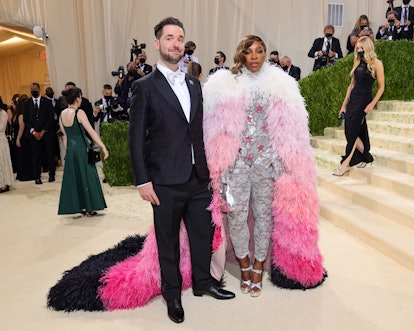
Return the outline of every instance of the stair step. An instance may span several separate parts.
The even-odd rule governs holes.
[[[320,213],[323,218],[336,225],[340,228],[394,260],[414,273],[414,231],[400,224],[394,222],[382,216],[372,212],[362,207],[347,200],[344,200],[342,196],[333,193],[325,188],[319,187],[318,192],[320,199],[321,211]]]
[[[414,101],[404,101],[388,100],[386,101],[382,101],[377,104],[376,109],[376,110],[381,111],[389,111],[394,112],[392,111],[405,112],[414,112]]]
[[[413,197],[405,197],[396,194],[385,189],[368,185],[363,181],[351,176],[345,177],[339,177],[333,176],[331,170],[323,169],[318,169],[318,181],[319,187],[327,189],[333,193],[339,195],[351,205],[357,205],[369,209],[374,212],[379,216],[385,217],[414,231],[414,210]],[[354,171],[358,171],[361,169],[356,169]]]
[[[376,132],[370,128],[370,123],[368,123],[369,130],[369,134],[371,146],[379,147],[387,149],[391,151],[401,152],[410,154],[414,154],[414,137],[400,136]],[[323,139],[337,139],[344,142],[346,145],[346,141],[344,131],[342,127],[336,128],[325,128]],[[414,125],[411,133],[409,134],[413,136],[414,130]],[[321,137],[317,136],[312,138],[318,139]]]
[[[338,166],[342,155],[344,155],[345,151],[346,141],[341,141],[341,140],[322,137],[313,137],[311,140],[311,144],[314,149],[314,155],[317,160],[318,165],[328,169],[334,168]],[[372,147],[370,151],[374,158],[374,164],[379,166],[391,168],[392,169],[406,174],[414,176],[414,156],[404,152],[394,151],[378,147]]]
[[[382,121],[368,120],[369,133],[377,133],[389,135],[401,136],[407,138],[414,138],[414,124],[403,123],[399,123],[381,120]],[[414,112],[413,115],[414,118]]]
[[[371,120],[376,121],[384,121],[400,123],[414,124],[414,112],[409,112],[379,111],[375,110],[375,111],[371,113],[370,118]]]
[[[410,175],[385,167],[378,166],[375,162],[374,166],[368,165],[364,168],[356,168],[351,172],[350,177],[363,181],[367,185],[373,185],[374,187],[378,187],[407,198],[414,198],[414,177]],[[315,157],[318,167],[326,169],[332,173],[339,165],[338,157],[331,154],[322,152],[321,154],[319,150],[316,153]]]

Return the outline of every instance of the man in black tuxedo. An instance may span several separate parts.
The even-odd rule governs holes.
[[[55,181],[56,162],[54,157],[56,136],[56,130],[54,118],[54,109],[50,100],[40,95],[40,85],[35,82],[30,85],[32,98],[27,99],[24,106],[24,118],[26,135],[30,140],[33,156],[32,160],[33,164],[33,173],[36,184],[42,184],[41,177],[41,166],[42,158],[45,152],[47,158],[49,171],[49,182]]]
[[[143,50],[140,51],[142,52],[138,54],[135,59],[135,63],[137,72],[140,77],[138,78],[141,78],[149,74],[153,71],[152,66],[146,63],[147,59],[147,56],[145,51]]]
[[[397,40],[401,39],[401,33],[402,27],[400,26],[400,22],[398,19],[397,13],[392,10],[387,12],[386,17],[387,20],[385,24],[379,27],[379,28],[376,35],[376,39],[391,40]]]
[[[307,56],[315,59],[313,71],[319,70],[320,68],[328,66],[334,64],[336,60],[343,57],[339,39],[333,37],[334,31],[334,27],[331,25],[326,25],[324,29],[324,37],[315,39],[311,48]]]
[[[402,5],[398,7],[394,7],[393,10],[397,13],[397,17],[399,18],[401,27],[400,38],[403,39],[413,40],[413,34],[414,12],[414,7],[413,7],[409,5],[410,1],[411,0],[403,0]]]
[[[180,71],[178,64],[183,55],[184,47],[184,25],[177,19],[169,17],[159,22],[154,29],[156,39],[154,43],[161,56],[156,68],[152,73],[134,82],[131,101],[128,144],[130,152],[134,180],[142,199],[150,202],[153,207],[154,221],[161,273],[161,292],[167,304],[169,318],[177,323],[184,322],[184,312],[181,302],[182,277],[179,269],[180,257],[179,234],[181,218],[184,222],[188,233],[191,253],[193,292],[195,296],[209,295],[217,299],[230,299],[234,297],[233,293],[218,287],[210,274],[211,248],[214,228],[211,222],[211,214],[207,209],[211,201],[211,192],[208,187],[209,183],[209,173],[206,160],[203,137],[203,112],[201,87],[198,80]]]
[[[225,66],[224,64],[226,60],[226,55],[221,51],[217,51],[214,60],[215,65],[216,63],[216,67],[210,69],[209,71],[209,75],[210,75],[216,72],[216,71],[224,69],[225,70],[229,70],[229,67]]]
[[[300,80],[301,73],[301,69],[299,67],[292,65],[290,57],[286,55],[285,55],[280,58],[280,65],[284,71],[294,78],[298,81],[299,80]]]

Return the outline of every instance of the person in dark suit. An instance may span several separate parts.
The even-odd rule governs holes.
[[[147,56],[145,51],[143,50],[140,51],[142,52],[138,54],[135,59],[135,63],[137,72],[140,76],[139,78],[143,77],[146,75],[150,74],[153,70],[152,66],[147,64],[146,62],[147,60]]]
[[[217,50],[216,55],[214,58],[214,62],[216,65],[216,67],[210,69],[209,71],[209,75],[213,74],[214,73],[218,70],[223,70],[221,69],[229,70],[229,67],[225,66],[224,64],[226,60],[226,56],[223,51],[218,51]]]
[[[40,95],[40,85],[35,82],[30,85],[32,98],[27,99],[25,103],[24,114],[24,119],[26,136],[30,138],[30,142],[33,156],[32,160],[33,164],[33,173],[36,184],[42,184],[41,177],[41,167],[42,157],[45,152],[47,158],[49,171],[49,182],[55,182],[55,177],[56,163],[54,158],[56,135],[56,130],[54,118],[54,109],[52,103],[46,98]]]
[[[315,71],[327,66],[334,64],[337,59],[343,58],[343,54],[341,48],[339,39],[333,37],[334,31],[334,27],[331,25],[326,25],[324,29],[324,37],[315,39],[311,48],[307,56],[315,59],[313,71]]]
[[[209,175],[203,141],[203,111],[201,86],[197,79],[180,71],[178,64],[184,53],[184,26],[178,19],[169,17],[160,21],[154,28],[156,38],[154,44],[160,56],[156,69],[150,74],[134,82],[131,103],[128,142],[134,179],[142,199],[150,202],[153,208],[154,222],[161,273],[161,293],[167,304],[169,318],[176,323],[184,322],[184,312],[181,302],[182,277],[180,271],[179,231],[181,219],[184,221],[189,238],[191,254],[193,295],[198,296],[209,295],[217,299],[230,299],[234,297],[233,293],[220,288],[210,274],[211,250],[214,227],[211,222],[211,214],[208,209],[212,196],[209,187]]]
[[[376,35],[376,39],[391,40],[397,40],[401,39],[401,31],[402,29],[400,25],[400,21],[398,19],[397,13],[394,11],[388,11],[386,15],[387,20],[385,24],[379,27],[379,28]]]
[[[414,12],[414,7],[413,7],[409,5],[410,1],[411,0],[403,0],[402,5],[398,7],[394,7],[393,9],[397,14],[397,16],[400,20],[401,30],[400,34],[400,38],[403,39],[413,40],[413,34]]]
[[[301,73],[301,69],[299,67],[292,65],[290,57],[286,55],[284,55],[280,60],[280,64],[283,70],[298,81],[299,80],[300,80]]]

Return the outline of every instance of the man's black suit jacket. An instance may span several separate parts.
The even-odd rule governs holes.
[[[400,38],[403,39],[405,39],[412,40],[413,36],[414,13],[414,8],[413,6],[409,6],[408,19],[411,23],[408,27],[407,31],[405,31],[405,27],[403,26],[401,26]],[[402,8],[400,5],[399,7],[395,7],[392,9],[396,12],[397,12],[399,19],[401,22],[402,14]]]
[[[301,73],[301,69],[299,67],[292,65],[291,65],[290,69],[288,73],[291,76],[297,80],[297,81],[300,80]]]
[[[308,57],[314,58],[315,54],[315,52],[320,51],[322,50],[324,42],[324,38],[316,38],[313,43],[312,47],[308,53]],[[343,54],[340,46],[340,42],[338,38],[332,37],[331,42],[331,51],[335,52],[338,54],[338,58],[343,58]],[[322,66],[322,58],[318,58],[316,59],[315,60],[313,70],[315,70],[318,66]]]
[[[152,66],[146,63],[144,63],[144,67],[145,68],[141,69],[144,73],[146,75],[150,74],[153,70]],[[141,65],[138,66],[141,68]]]
[[[388,37],[391,36],[391,40],[397,40],[401,39],[401,29],[399,32],[395,25],[393,30],[390,26],[389,28],[385,30],[384,34],[382,36],[380,32],[383,27],[384,26],[380,26],[378,30],[376,35],[376,39],[383,39],[389,40]]]
[[[54,117],[54,109],[51,101],[41,95],[40,100],[39,109],[40,110],[36,111],[34,105],[33,98],[30,98],[25,101],[24,108],[24,113],[25,133],[28,138],[34,139],[30,132],[32,128],[33,129],[38,132],[44,130],[48,132],[56,132]]]
[[[216,66],[218,67],[212,68],[209,70],[209,75],[213,74],[214,73],[219,70],[229,70],[229,67],[226,66],[222,67]]]
[[[152,182],[159,185],[171,185],[184,183],[189,179],[192,171],[192,156],[191,147],[193,145],[196,171],[199,177],[204,180],[209,178],[203,139],[203,120],[202,93],[199,81],[186,73],[185,80],[190,94],[191,102],[190,122],[188,122],[178,99],[163,74],[157,68],[149,75],[135,81],[133,85],[133,92],[131,102],[129,128],[128,142],[134,179],[136,185]]]

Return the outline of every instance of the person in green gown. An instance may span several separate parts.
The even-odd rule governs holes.
[[[85,216],[92,216],[96,215],[98,210],[102,210],[107,207],[95,165],[88,163],[87,149],[90,142],[86,135],[86,131],[92,139],[101,147],[106,160],[109,155],[108,150],[90,124],[84,111],[80,108],[82,92],[79,88],[75,87],[62,92],[69,107],[62,111],[59,122],[60,128],[63,133],[63,140],[66,150],[65,163],[59,202],[58,215],[82,213]]]

